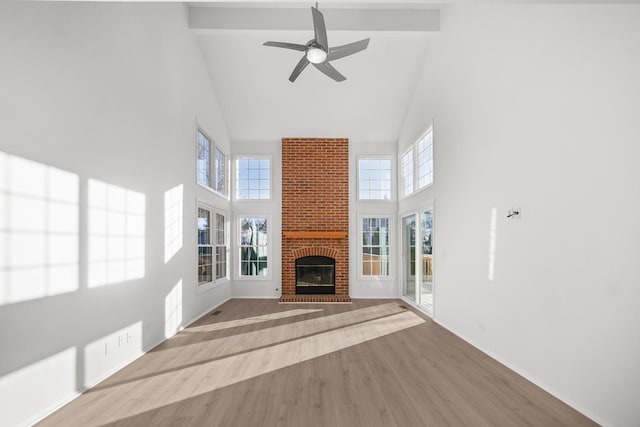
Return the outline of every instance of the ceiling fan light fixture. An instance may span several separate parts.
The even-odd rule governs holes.
[[[315,47],[310,47],[306,52],[306,57],[309,62],[313,64],[320,64],[324,62],[327,58],[327,53],[323,50],[319,48]]]

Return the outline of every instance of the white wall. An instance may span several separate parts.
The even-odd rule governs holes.
[[[28,425],[165,338],[165,324],[178,328],[230,297],[229,284],[199,294],[196,289],[196,193],[225,210],[229,203],[195,187],[195,129],[198,122],[229,152],[229,141],[198,45],[186,24],[186,9],[179,5],[24,3],[13,2],[0,5],[0,121],[0,261],[0,411],[3,425]],[[92,244],[99,240],[87,231],[94,221],[88,210],[90,179],[128,190],[143,200],[144,224],[142,228],[144,269],[134,280],[114,280],[102,286],[90,286]],[[182,185],[182,242],[174,256],[165,263],[165,192]],[[54,201],[62,187],[72,203]],[[57,263],[64,262],[67,275],[62,278]],[[53,215],[64,204],[67,213]],[[67,247],[61,246],[59,235],[64,236]]]
[[[233,250],[230,266],[234,280],[231,291],[234,298],[279,298],[281,294],[282,224],[282,197],[281,140],[256,142],[234,141],[233,146],[233,159],[239,155],[268,156],[271,160],[271,200],[237,200],[232,195],[232,203],[233,217],[231,229],[231,238]],[[239,217],[266,215],[269,219],[267,226],[270,231],[269,240],[268,277],[239,278],[239,252],[236,248],[239,243]],[[232,164],[231,172],[231,181],[235,180],[235,164]],[[235,182],[232,182],[232,192],[235,192]]]
[[[398,244],[399,244],[396,215],[397,211],[397,189],[396,156],[397,146],[395,141],[387,143],[374,143],[350,141],[350,222],[350,266],[349,270],[350,280],[350,297],[355,298],[397,298],[398,294],[399,273],[395,257],[390,260],[390,274],[389,278],[377,277],[366,278],[360,275],[362,269],[360,257],[362,238],[359,234],[358,224],[362,215],[372,216],[377,215],[390,216],[390,253],[396,253],[400,250]],[[362,201],[358,199],[358,161],[359,157],[374,158],[378,156],[392,156],[392,200],[386,201]]]
[[[437,321],[603,425],[636,426],[640,416],[637,399],[640,382],[640,318],[638,314],[639,286],[640,229],[637,212],[640,208],[640,169],[637,165],[640,154],[638,115],[640,108],[640,56],[638,52],[640,9],[637,5],[518,5],[514,6],[448,7],[443,10],[440,39],[433,43],[399,143],[400,151],[422,133],[425,120],[434,119],[435,183],[430,196],[435,198],[435,272]],[[522,219],[511,221],[505,217],[510,207],[521,207]],[[495,227],[491,226],[494,208],[496,213]]]

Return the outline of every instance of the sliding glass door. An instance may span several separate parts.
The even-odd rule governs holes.
[[[428,313],[433,315],[433,241],[433,209],[429,209],[402,216],[403,262],[403,296],[416,303]]]
[[[402,218],[403,260],[403,295],[411,300],[416,301],[416,264],[415,260],[416,224],[415,215],[413,215]]]

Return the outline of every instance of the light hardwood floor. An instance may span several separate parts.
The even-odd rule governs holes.
[[[40,426],[276,426],[291,427],[324,426],[365,427],[388,426],[408,427],[417,426],[591,426],[595,423],[436,324],[422,314],[407,307],[400,300],[354,300],[353,304],[279,304],[273,300],[232,300],[217,308],[219,315],[207,315],[42,421]]]

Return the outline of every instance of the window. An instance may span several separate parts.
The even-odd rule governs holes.
[[[227,169],[226,162],[227,157],[219,148],[214,146],[209,138],[203,134],[199,129],[197,135],[197,182],[223,196],[227,196],[227,184],[226,173]],[[211,157],[213,154],[213,163]]]
[[[358,196],[360,200],[391,200],[391,159],[360,159],[358,163],[359,174],[358,185]]]
[[[227,229],[226,219],[224,215],[217,213],[216,216],[216,279],[227,278],[227,232],[226,227]]]
[[[268,270],[268,218],[264,217],[243,217],[239,219],[240,235],[240,276],[267,276]]]
[[[213,283],[218,280],[228,278],[227,260],[228,244],[227,219],[225,215],[212,209],[205,205],[198,205],[198,219],[197,223],[198,231],[198,284],[202,285]]]
[[[213,257],[211,237],[211,211],[202,207],[198,207],[198,219],[197,223],[198,229],[198,284],[200,285],[212,282],[213,278],[212,272],[213,262]]]
[[[425,187],[433,182],[433,136],[431,128],[424,137],[417,142],[418,155],[418,188]]]
[[[402,189],[402,195],[405,196],[413,192],[414,187],[413,186],[413,151],[414,151],[412,146],[402,157],[401,160],[401,167]]]
[[[270,159],[266,158],[238,158],[236,162],[236,199],[270,199]]]
[[[197,135],[198,148],[197,153],[198,158],[197,165],[197,182],[210,188],[210,162],[211,142],[198,130]]]
[[[215,160],[216,176],[216,180],[214,189],[219,193],[225,195],[227,194],[226,187],[226,178],[225,180],[226,172],[226,155],[216,147],[215,152]]]
[[[366,216],[361,219],[362,231],[362,276],[390,276],[390,240],[389,236],[390,230],[390,217],[370,217]]]

